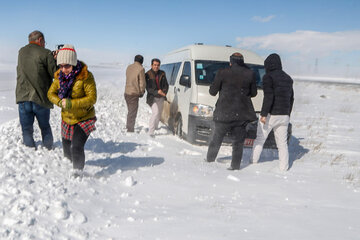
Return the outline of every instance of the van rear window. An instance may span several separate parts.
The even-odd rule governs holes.
[[[219,69],[228,68],[229,66],[229,62],[215,61],[202,60],[198,60],[196,61],[195,62],[195,69],[196,83],[199,85],[206,85],[210,86],[214,80],[215,76]],[[247,66],[255,72],[257,85],[260,88],[262,88],[262,78],[265,73],[265,71],[264,66],[251,64],[247,64]]]

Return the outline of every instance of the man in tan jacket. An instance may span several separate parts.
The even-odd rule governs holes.
[[[143,56],[137,54],[134,59],[134,63],[128,66],[126,72],[126,79],[125,94],[124,94],[127,105],[128,111],[126,127],[128,132],[134,132],[134,127],[138,109],[138,105],[139,99],[144,95],[145,91],[146,84],[145,79],[145,71],[142,65],[143,61]]]

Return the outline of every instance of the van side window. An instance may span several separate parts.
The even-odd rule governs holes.
[[[160,66],[161,70],[163,70],[165,72],[167,80],[169,84],[170,85],[174,85],[176,80],[177,75],[181,64],[179,61],[178,63],[164,64]]]
[[[171,74],[173,69],[173,65],[171,64],[164,64],[160,66],[160,69],[164,71],[166,76],[166,78],[169,84],[170,84],[171,78]]]
[[[176,78],[178,74],[181,64],[181,62],[177,62],[179,63],[175,63],[174,66],[173,73],[172,73],[170,85],[174,85],[176,80]]]
[[[191,66],[190,62],[185,62],[184,64],[183,71],[182,75],[188,75],[191,79]]]
[[[180,80],[179,84],[188,88],[191,88],[191,65],[188,61],[184,63],[182,74],[180,78]]]

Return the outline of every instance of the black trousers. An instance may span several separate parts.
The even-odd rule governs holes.
[[[233,138],[232,147],[232,156],[231,167],[239,170],[243,152],[243,146],[246,135],[246,129],[247,121],[235,121],[233,122],[215,122],[215,129],[213,133],[212,138],[210,142],[207,154],[207,162],[211,162],[215,161],[222,143],[224,137],[226,133],[230,132]]]
[[[85,163],[85,159],[84,146],[88,138],[88,137],[80,126],[76,125],[75,125],[73,134],[72,141],[62,138],[62,140],[64,156],[72,161],[74,169],[78,169],[82,170],[84,167]]]

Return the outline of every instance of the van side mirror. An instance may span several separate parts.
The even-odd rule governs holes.
[[[191,80],[189,75],[182,75],[180,79],[180,85],[185,86],[189,88],[191,87]]]

